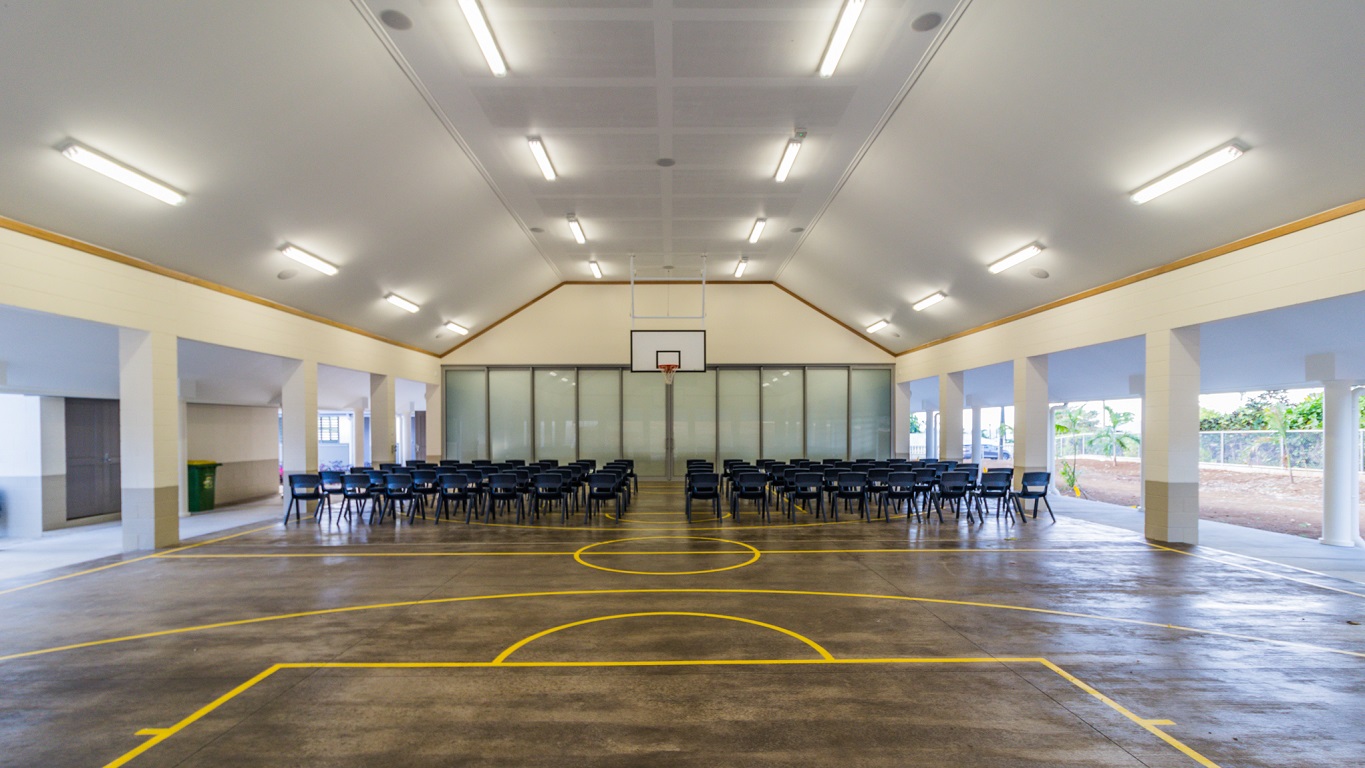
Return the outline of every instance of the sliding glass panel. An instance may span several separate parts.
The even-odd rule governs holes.
[[[623,457],[635,460],[636,475],[660,477],[665,475],[665,395],[663,377],[658,373],[633,373],[626,370],[623,375]]]
[[[487,458],[486,389],[486,372],[482,370],[446,370],[445,375],[445,448],[443,456],[448,459],[462,461]]]
[[[620,441],[621,413],[620,371],[615,369],[609,370],[596,370],[586,369],[578,371],[579,420],[578,439],[579,458],[596,460],[599,466],[622,457]]]
[[[760,372],[756,369],[720,369],[718,373],[719,400],[718,405],[719,459],[741,459],[751,462],[760,458],[759,381]]]
[[[716,370],[709,370],[704,372],[682,373],[676,374],[674,385],[674,474],[680,477],[685,471],[687,459],[703,459],[716,463]]]
[[[848,418],[849,372],[847,368],[831,369],[807,369],[806,374],[806,404],[807,436],[806,451],[809,456],[818,460],[826,458],[865,458],[862,454],[852,457],[848,457]]]
[[[799,368],[762,368],[761,374],[762,420],[762,458],[785,460],[803,457],[803,370]]]
[[[537,460],[555,459],[564,464],[575,461],[576,437],[576,371],[571,368],[535,369],[534,382],[534,393],[536,428],[535,439]]]
[[[880,460],[892,458],[892,371],[888,369],[852,369],[851,374],[851,452],[855,458],[869,457]]]
[[[491,459],[496,462],[512,459],[531,460],[531,373],[530,369],[516,370],[495,370],[489,370],[489,406],[491,434]]]

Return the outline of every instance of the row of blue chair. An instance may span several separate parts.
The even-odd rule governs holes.
[[[1016,509],[1022,522],[1026,520],[1022,503],[1032,500],[1035,520],[1040,502],[1056,521],[1046,497],[1051,475],[1045,472],[1024,472],[1018,492],[1012,489],[1013,469],[1005,468],[988,469],[983,476],[976,464],[947,461],[819,462],[800,460],[788,464],[763,459],[750,465],[739,460],[725,460],[723,474],[717,475],[714,489],[710,462],[690,459],[684,489],[689,520],[692,500],[711,500],[719,517],[719,499],[723,493],[729,500],[732,515],[737,517],[739,503],[749,499],[762,519],[770,521],[770,501],[794,521],[797,503],[812,511],[822,520],[828,519],[826,509],[838,521],[840,501],[846,514],[855,504],[863,519],[872,520],[874,502],[877,516],[889,522],[893,512],[899,513],[904,506],[906,516],[922,522],[931,510],[942,523],[945,503],[958,519],[965,512],[969,522],[984,520],[989,502],[994,501],[997,519],[1003,508],[1012,521]]]
[[[527,518],[537,520],[543,510],[559,505],[562,519],[566,522],[571,508],[587,507],[587,519],[607,501],[615,501],[618,522],[629,502],[632,481],[639,487],[631,460],[612,461],[596,472],[595,461],[586,460],[559,467],[556,462],[494,464],[490,462],[423,464],[382,464],[380,470],[354,466],[351,472],[328,471],[289,475],[291,501],[286,510],[285,523],[293,515],[298,522],[307,501],[318,502],[314,515],[319,519],[324,511],[332,519],[332,496],[341,495],[338,518],[349,520],[353,514],[360,517],[369,503],[371,524],[382,523],[386,516],[406,512],[411,524],[419,513],[426,520],[428,505],[434,500],[435,523],[464,509],[467,524],[476,514],[483,519],[492,519],[500,508],[509,513],[515,504],[518,523]]]

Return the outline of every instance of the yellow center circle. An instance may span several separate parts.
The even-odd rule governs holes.
[[[688,536],[648,536],[618,539],[589,544],[575,551],[573,555],[574,560],[583,566],[607,572],[638,575],[693,575],[720,572],[745,567],[754,563],[761,557],[758,549],[742,542],[720,538]],[[751,553],[749,559],[740,563],[716,568],[682,571],[644,571],[613,568],[595,564],[584,559],[583,555],[596,548],[618,543],[645,540],[692,540],[720,542],[734,545],[743,549],[736,552],[700,552],[694,554],[743,554],[744,549]]]

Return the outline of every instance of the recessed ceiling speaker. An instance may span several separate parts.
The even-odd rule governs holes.
[[[412,20],[406,15],[399,11],[390,9],[380,13],[379,18],[385,25],[393,29],[403,31],[411,29],[413,25]]]
[[[1050,277],[1050,275],[1048,271],[1039,267],[1034,267],[1029,270],[1029,274],[1038,279],[1046,279]]]
[[[943,18],[939,13],[931,12],[921,15],[912,22],[912,27],[915,31],[924,32],[932,30],[941,24]]]
[[[277,278],[281,280],[288,280],[298,275],[298,271],[294,269],[285,269],[277,274]]]
[[[663,167],[671,167],[675,165],[676,161],[671,158],[661,158],[656,161],[656,165]]]

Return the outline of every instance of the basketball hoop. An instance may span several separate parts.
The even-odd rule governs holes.
[[[673,384],[674,376],[680,366],[676,364],[661,364],[657,366],[664,376],[664,382],[666,386],[670,386]]]

